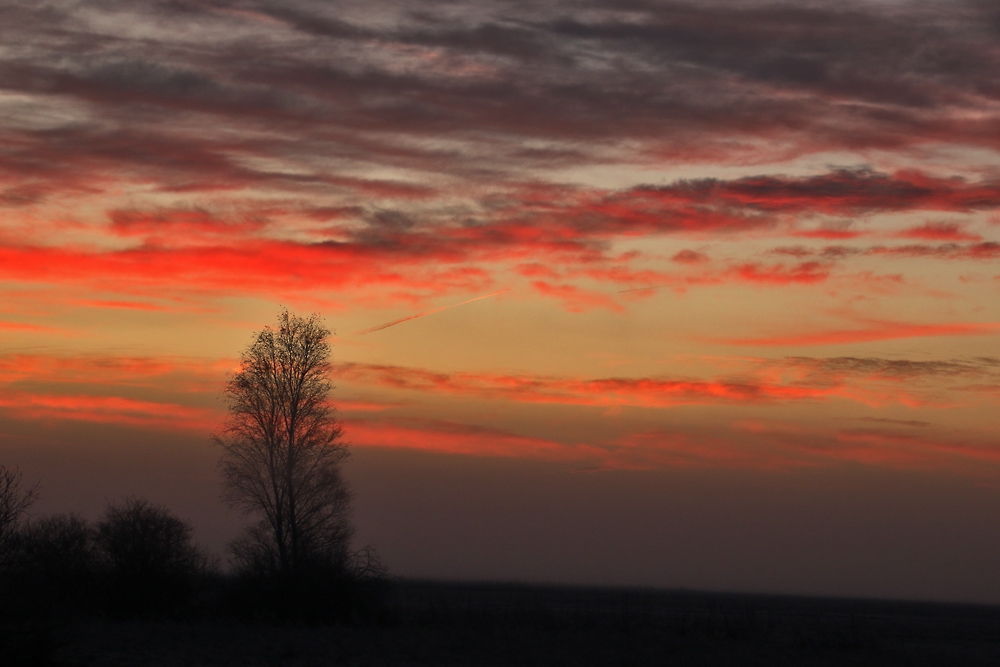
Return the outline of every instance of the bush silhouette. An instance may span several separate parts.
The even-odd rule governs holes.
[[[200,578],[207,571],[207,559],[194,545],[191,539],[192,528],[163,507],[157,506],[142,498],[129,498],[117,504],[109,505],[97,526],[96,541],[104,579],[109,614],[119,617],[139,616],[177,612],[190,598]]]
[[[70,621],[95,608],[97,589],[96,585],[93,532],[84,520],[73,516],[57,516],[21,525],[7,535],[4,568],[0,574],[0,645],[4,664],[50,664],[60,635]]]
[[[30,522],[20,531],[15,541],[17,557],[16,573],[32,588],[36,595],[65,610],[86,608],[93,605],[98,563],[94,529],[81,517],[73,515],[57,515]]]

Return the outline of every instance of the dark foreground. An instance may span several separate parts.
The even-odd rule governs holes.
[[[346,622],[326,625],[281,624],[206,615],[197,618],[135,621],[69,620],[47,629],[45,664],[72,666],[249,666],[542,665],[705,665],[1000,665],[1000,608],[985,606],[720,594],[711,593],[410,582],[391,583],[380,606]]]

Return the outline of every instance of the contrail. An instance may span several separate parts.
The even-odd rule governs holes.
[[[351,335],[361,335],[370,333],[390,327],[400,323],[438,312],[497,295],[509,291],[509,288],[486,295],[477,297],[458,303],[413,315],[370,328],[355,332]]]

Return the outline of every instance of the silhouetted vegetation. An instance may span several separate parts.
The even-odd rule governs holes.
[[[224,388],[229,404],[230,418],[221,434],[213,439],[224,450],[221,462],[226,500],[257,520],[231,547],[238,566],[249,573],[288,576],[319,570],[346,569],[348,548],[353,531],[349,518],[350,495],[341,474],[341,464],[349,454],[341,439],[342,429],[328,398],[332,385],[329,379],[330,333],[315,315],[304,319],[285,311],[279,316],[276,330],[266,326],[241,355],[240,367]]]
[[[45,590],[34,591],[34,580],[26,575],[25,569],[31,562],[24,549],[24,521],[27,511],[38,498],[39,484],[25,486],[22,473],[18,469],[0,465],[0,657],[14,664],[42,664],[51,645],[48,613],[52,607],[48,602]]]
[[[344,618],[358,608],[365,593],[384,572],[372,548],[351,554],[350,494],[340,470],[348,455],[340,423],[330,402],[330,333],[316,315],[306,318],[283,312],[279,315],[277,327],[263,329],[241,355],[240,367],[225,387],[231,416],[222,433],[212,439],[224,451],[220,462],[226,499],[254,520],[230,546],[246,609],[277,618],[314,621]]]
[[[136,497],[109,504],[96,524],[76,515],[58,515],[26,521],[27,511],[38,497],[38,485],[26,485],[17,469],[0,466],[0,653],[14,664],[47,664],[65,638],[66,628],[95,623],[160,623],[168,619],[260,623],[305,622],[315,624],[368,622],[380,616],[387,585],[386,572],[373,547],[351,551],[350,494],[340,469],[348,453],[330,398],[330,333],[315,315],[307,318],[281,313],[276,329],[265,328],[243,353],[240,368],[226,386],[231,418],[215,441],[223,450],[221,466],[226,499],[254,519],[230,547],[233,569],[223,574],[192,541],[192,527],[163,507]]]
[[[48,603],[65,612],[82,609],[93,609],[100,592],[97,580],[99,559],[94,529],[83,518],[73,515],[56,515],[30,522],[19,531],[16,542],[17,565],[14,569],[24,584],[30,585],[33,594],[48,601]]]
[[[117,504],[110,505],[96,528],[96,541],[110,612],[130,618],[137,615],[172,613],[182,609],[189,601],[200,579],[207,572],[207,557],[192,544],[192,528],[167,510],[140,498],[129,498]]]
[[[26,521],[27,511],[38,498],[38,485],[27,485],[18,469],[0,466],[0,654],[8,664],[49,664],[65,639],[65,629],[89,623],[153,623],[171,619],[258,622],[354,623],[378,618],[387,583],[385,570],[372,547],[351,551],[350,494],[340,468],[349,454],[330,398],[330,333],[315,315],[305,319],[284,311],[275,329],[265,327],[242,354],[240,368],[225,387],[231,415],[221,434],[213,438],[223,451],[221,463],[226,499],[254,519],[230,548],[233,570],[223,574],[192,541],[192,527],[165,508],[140,497],[109,504],[96,524],[76,515],[57,515]]]
[[[0,578],[0,664],[41,666],[221,664],[262,665],[367,664],[398,665],[474,664],[479,665],[740,665],[943,665],[986,666],[1000,663],[1000,608],[983,606],[545,586],[389,581],[375,553],[367,549],[335,559],[310,561],[310,567],[289,573],[245,567],[227,575],[212,569],[192,541],[192,528],[165,508],[139,497],[110,504],[96,525],[70,514],[24,520],[26,503],[8,527]]]
[[[76,515],[57,515],[19,523],[6,534],[0,579],[0,642],[12,664],[47,664],[67,627],[86,619],[105,617],[115,619],[148,618],[190,614],[197,589],[208,580],[207,558],[191,543],[191,527],[162,508],[140,498],[130,498],[108,506],[101,520],[95,526]]]
[[[0,465],[0,566],[10,554],[10,541],[18,529],[28,508],[37,500],[39,484],[25,487],[23,483],[23,475],[18,469]]]

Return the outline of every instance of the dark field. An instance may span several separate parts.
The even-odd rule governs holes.
[[[276,624],[201,613],[199,618],[113,622],[105,620],[64,620],[44,628],[28,627],[14,636],[20,645],[36,641],[46,644],[44,652],[21,651],[22,661],[53,665],[245,666],[412,665],[1000,665],[1000,608],[987,606],[662,591],[396,581],[386,587],[381,604],[343,623],[327,625]]]

